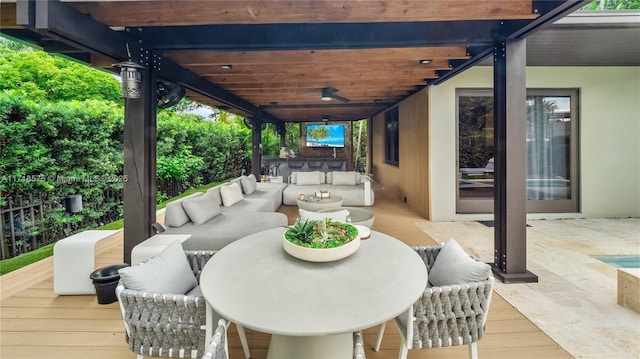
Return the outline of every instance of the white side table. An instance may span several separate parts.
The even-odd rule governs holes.
[[[132,266],[136,265],[162,252],[167,246],[175,241],[179,241],[182,243],[192,236],[188,234],[157,234],[138,244],[132,249],[131,258]]]
[[[88,230],[62,239],[56,242],[53,249],[53,266],[54,294],[61,295],[72,295],[95,294],[95,288],[89,276],[95,269],[95,247],[98,242],[118,232],[117,230]]]

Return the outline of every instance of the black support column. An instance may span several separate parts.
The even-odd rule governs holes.
[[[280,148],[285,147],[286,147],[286,127],[284,123],[283,123],[279,125],[278,124],[278,129],[280,145]]]
[[[252,166],[251,171],[257,179],[261,179],[261,132],[263,123],[261,119],[256,116],[251,119],[252,139]]]
[[[526,269],[526,72],[526,40],[502,40],[495,43],[494,50],[494,97],[495,185],[494,210],[495,221],[494,244],[495,248],[493,270],[497,277],[506,283],[523,282],[537,282],[537,276]]]
[[[138,244],[153,235],[151,226],[156,220],[155,190],[156,184],[156,99],[155,86],[156,80],[154,71],[142,69],[142,86],[143,96],[139,98],[125,98],[124,141],[124,174],[127,180],[124,184],[124,262],[131,264],[131,250]]]

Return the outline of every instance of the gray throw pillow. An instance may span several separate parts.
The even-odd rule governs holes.
[[[217,185],[207,190],[205,194],[207,196],[214,200],[217,205],[220,206],[222,205],[222,198],[220,192],[220,187],[223,185]]]
[[[248,176],[241,177],[241,181],[242,189],[245,194],[252,194],[257,188],[257,181],[256,177],[252,174]]]
[[[165,248],[161,253],[138,265],[130,267],[122,268],[118,272],[126,287],[129,289],[162,294],[185,294],[197,285],[197,280],[189,264],[180,241],[175,241]]]
[[[443,247],[440,251],[428,275],[430,283],[436,286],[440,286],[465,283],[481,281],[488,279],[491,273],[491,267],[487,264],[476,260],[467,254],[464,250],[454,239],[450,239]]]
[[[179,227],[189,222],[190,218],[185,211],[182,205],[182,201],[192,198],[198,197],[204,194],[201,192],[196,192],[182,199],[171,202],[166,205],[165,210],[165,215],[164,224],[168,227]]]
[[[199,225],[204,223],[220,214],[221,212],[220,206],[208,195],[182,200],[182,205],[190,219],[194,225]]]

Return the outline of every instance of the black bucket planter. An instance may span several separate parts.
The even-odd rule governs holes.
[[[96,270],[90,274],[90,278],[92,281],[95,288],[98,304],[110,304],[118,300],[115,294],[115,289],[120,278],[117,270],[130,266],[127,264],[118,264],[101,268]]]

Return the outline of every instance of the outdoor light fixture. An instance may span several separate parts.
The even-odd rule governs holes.
[[[81,212],[83,208],[82,198],[82,194],[77,194],[73,195],[69,195],[64,198],[63,201],[65,208],[66,212],[69,213],[73,214]]]
[[[142,74],[141,69],[144,69],[144,67],[131,61],[124,61],[126,62],[118,63],[112,66],[121,68],[120,74],[122,83],[122,98],[140,98],[143,96],[142,89]]]
[[[339,90],[334,88],[328,87],[326,87],[321,90],[321,100],[324,101],[331,101],[333,98],[342,102],[350,102],[350,100],[344,97],[340,96],[335,93],[339,91]]]
[[[223,69],[232,69],[233,67],[233,65],[229,64],[226,64],[219,66]]]
[[[421,59],[420,58],[419,63],[424,65],[429,64],[432,62],[432,59]]]

